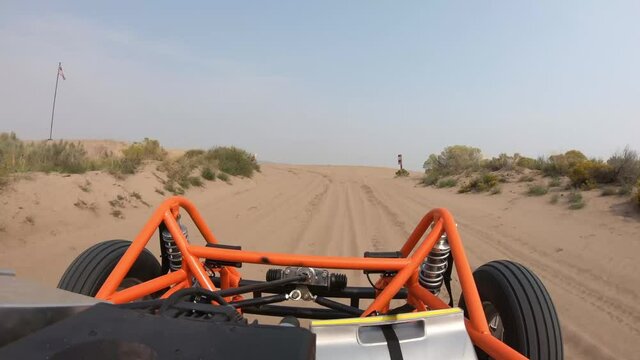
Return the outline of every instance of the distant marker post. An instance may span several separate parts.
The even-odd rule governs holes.
[[[398,163],[401,171],[402,169],[403,171],[403,165],[402,154],[399,154],[397,155],[398,159]]]
[[[61,62],[59,62],[56,80],[54,93],[53,100],[52,112],[51,116],[50,131],[49,139],[47,140],[52,140],[52,132],[54,120],[55,106],[56,104],[57,90],[60,76],[64,80],[66,80],[61,64]]]

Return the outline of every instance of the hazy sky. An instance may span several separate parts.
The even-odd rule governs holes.
[[[87,1],[0,1],[0,131],[14,131],[24,139],[47,138],[57,62],[62,61],[67,78],[59,88],[54,138],[105,138],[136,140],[146,137],[158,138],[165,146],[183,148],[233,144],[257,153],[260,159],[282,162],[380,165],[395,166],[396,153],[403,153],[409,168],[419,168],[427,155],[453,143],[479,146],[487,156],[503,152],[519,152],[533,156],[579,147],[591,156],[605,156],[628,145],[640,150],[640,1],[345,1],[184,1],[110,1],[97,4]]]

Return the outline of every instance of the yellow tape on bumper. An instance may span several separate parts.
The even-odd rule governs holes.
[[[462,312],[462,310],[458,308],[450,308],[448,309],[434,310],[421,312],[403,313],[401,314],[364,317],[340,319],[324,320],[316,320],[311,322],[311,326],[347,325],[360,324],[366,324],[404,320],[408,320],[424,318],[435,316]]]

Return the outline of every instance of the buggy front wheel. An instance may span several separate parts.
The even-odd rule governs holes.
[[[124,240],[108,240],[94,245],[83,252],[70,264],[60,280],[57,288],[89,296],[95,296],[132,242]],[[153,254],[146,249],[144,249],[123,280],[119,289],[123,289],[153,279],[162,275],[161,265]]]
[[[489,327],[490,332],[497,338],[530,359],[563,359],[563,347],[558,317],[554,306],[548,292],[538,277],[531,271],[525,267],[512,261],[501,260],[490,262],[478,268],[473,274]],[[489,359],[488,355],[476,347],[479,359]],[[458,304],[467,314],[463,296]]]

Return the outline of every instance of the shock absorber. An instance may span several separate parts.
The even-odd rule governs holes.
[[[163,225],[160,232],[161,246],[161,250],[163,259],[168,265],[168,270],[173,271],[179,270],[182,266],[182,255],[177,246],[173,237],[167,228]],[[181,230],[186,239],[188,240],[188,232],[187,227],[178,222]],[[163,260],[163,265],[165,263]]]
[[[451,249],[449,245],[447,235],[443,234],[438,240],[427,257],[421,265],[419,275],[419,283],[425,288],[435,295],[438,295],[443,284],[444,279],[443,275],[447,269],[448,265],[448,258],[450,255]]]

